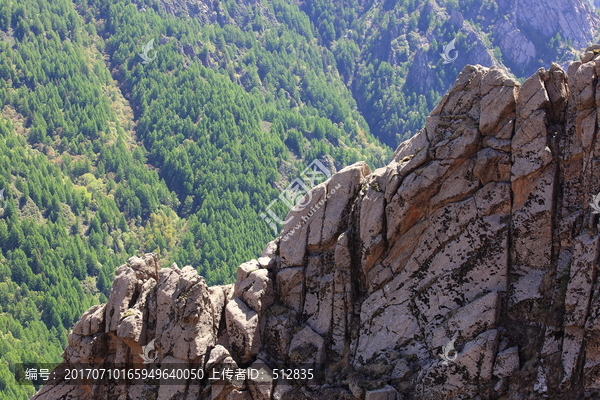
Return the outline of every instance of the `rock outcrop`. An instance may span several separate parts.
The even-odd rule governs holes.
[[[190,267],[158,268],[155,256],[133,257],[117,273],[108,304],[92,307],[72,329],[61,369],[81,362],[105,367],[141,361],[142,346],[154,340],[158,363],[197,366],[210,373],[218,364],[260,370],[273,379],[256,380],[182,381],[177,385],[150,384],[74,386],[62,382],[42,388],[34,399],[355,399],[553,399],[598,398],[600,394],[600,281],[598,277],[599,217],[590,201],[600,190],[599,85],[600,59],[591,48],[581,61],[573,63],[565,73],[557,64],[541,69],[521,85],[498,69],[465,66],[454,85],[429,116],[424,130],[399,146],[389,166],[371,172],[364,162],[347,167],[313,189],[303,209],[292,211],[280,238],[268,244],[260,258],[240,265],[235,285],[211,287]],[[270,371],[283,367],[313,368],[316,376],[303,384],[274,379]]]
[[[543,44],[560,33],[561,37],[576,48],[584,48],[592,41],[600,24],[600,18],[593,12],[593,8],[586,1],[574,0],[498,0],[499,14],[506,17],[498,18],[493,29],[494,34],[498,41],[498,45],[510,65],[525,66],[543,55],[544,49]]]

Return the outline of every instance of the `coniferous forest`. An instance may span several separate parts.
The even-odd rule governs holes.
[[[427,54],[438,56],[442,42],[456,36],[467,47],[467,37],[450,22],[437,19],[425,1],[400,1],[393,7],[400,19],[380,8],[361,20],[357,1],[307,1],[301,4],[280,0],[254,4],[230,0],[213,3],[210,10],[178,10],[174,4],[157,0],[0,0],[0,223],[0,400],[26,399],[35,392],[35,387],[15,385],[14,365],[25,362],[59,362],[70,327],[88,307],[106,300],[116,268],[133,255],[156,251],[163,265],[192,265],[212,284],[230,283],[240,262],[256,257],[276,234],[260,215],[282,191],[315,158],[334,171],[364,159],[373,169],[389,163],[395,146],[422,127],[426,116],[463,67],[459,62],[446,66],[438,59],[436,79],[423,87],[410,65],[421,47],[419,36],[438,37],[438,42],[428,44]],[[496,2],[470,0],[464,4],[447,0],[436,3],[465,12],[474,7],[492,7]],[[382,37],[394,30],[403,40],[394,40],[395,62],[385,61]],[[547,46],[558,55],[567,44],[556,41]],[[154,47],[144,54],[143,49],[151,40]],[[282,218],[287,210],[279,204],[278,213]],[[483,32],[487,21],[479,21],[477,26]],[[514,69],[519,78],[529,71]],[[503,62],[498,50],[494,61]],[[486,38],[494,49],[494,38]]]

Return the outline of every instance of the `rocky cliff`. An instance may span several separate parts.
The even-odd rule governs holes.
[[[158,363],[199,367],[209,372],[222,365],[271,371],[283,367],[314,368],[315,378],[299,385],[289,381],[222,380],[165,384],[104,384],[73,386],[65,380],[43,387],[33,399],[354,399],[554,399],[597,398],[600,394],[600,281],[598,277],[599,219],[589,201],[600,191],[600,141],[598,137],[600,56],[591,48],[565,72],[557,65],[538,71],[521,86],[500,70],[468,65],[428,118],[421,133],[399,146],[390,165],[372,172],[363,162],[345,168],[315,188],[304,198],[305,208],[293,211],[281,237],[267,245],[261,257],[239,266],[235,285],[209,288],[192,267],[159,267],[153,255],[134,257],[118,269],[108,303],[90,308],[72,329],[61,369],[82,363],[105,367],[141,362],[142,346],[154,341]]]
[[[508,65],[522,67],[534,64],[537,59],[543,57],[545,43],[560,33],[561,38],[576,48],[583,48],[592,41],[600,24],[600,18],[594,12],[590,4],[580,0],[551,0],[547,1],[535,0],[498,0],[499,14],[503,18],[497,18],[492,30],[497,40],[499,47],[506,59]]]
[[[573,59],[577,49],[584,48],[593,42],[600,25],[600,18],[587,2],[579,0],[497,0],[489,2],[476,1],[457,10],[432,1],[430,8],[436,18],[445,21],[467,37],[457,53],[457,61],[458,65],[473,64],[481,64],[485,66],[499,65],[508,67],[516,76],[523,77],[528,76],[547,62],[560,58],[560,64],[565,65]],[[439,71],[430,67],[438,60],[438,53],[430,54],[423,45],[417,52],[410,66],[409,78],[418,89],[420,85],[428,90],[439,78]],[[388,54],[378,54],[381,59],[397,66],[401,58],[393,46],[381,46],[381,49],[388,49]],[[423,35],[422,41],[429,44],[451,40],[428,32]],[[391,38],[400,36],[400,32],[391,32]],[[494,51],[494,47],[498,49],[499,53]]]

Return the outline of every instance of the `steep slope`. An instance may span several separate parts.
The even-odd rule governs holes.
[[[35,393],[34,387],[16,386],[13,376],[16,364],[29,361],[57,362],[67,341],[68,330],[86,308],[107,300],[115,267],[132,252],[157,250],[154,240],[163,234],[169,237],[167,226],[179,225],[180,220],[169,207],[177,203],[176,197],[145,163],[145,151],[137,144],[131,130],[130,113],[104,63],[103,57],[95,46],[98,38],[84,30],[82,21],[69,1],[31,1],[24,4],[0,0],[0,360],[0,400],[26,399]],[[164,243],[162,257],[166,256],[176,241],[172,235]],[[154,224],[162,233],[156,236],[149,228]]]
[[[373,165],[384,165],[393,152],[369,134],[368,126],[356,109],[352,96],[330,67],[332,60],[309,46],[311,39],[283,26],[272,29],[257,27],[256,32],[231,25],[203,25],[196,19],[172,16],[162,10],[124,0],[111,1],[79,0],[76,4],[88,23],[104,38],[108,67],[131,105],[136,123],[136,135],[147,152],[147,162],[178,197],[177,215],[187,219],[189,225],[183,229],[182,248],[171,257],[170,261],[196,264],[211,283],[222,283],[234,277],[238,249],[252,257],[259,253],[261,244],[273,238],[273,231],[260,216],[284,187],[313,159],[322,159],[332,169],[363,159]],[[139,55],[142,45],[154,39],[156,59],[145,65]],[[286,215],[278,209],[280,219]],[[223,236],[234,240],[220,241]]]
[[[226,28],[236,27],[253,32],[259,37],[272,30],[281,30],[298,34],[308,39],[312,48],[335,59],[331,66],[351,91],[359,110],[369,124],[370,131],[383,142],[393,147],[416,133],[424,123],[425,118],[452,84],[460,70],[467,64],[480,64],[484,66],[504,66],[519,79],[527,78],[538,69],[554,61],[564,65],[573,59],[580,49],[592,43],[600,25],[600,19],[586,0],[551,1],[537,0],[454,0],[368,1],[348,0],[338,1],[312,0],[289,2],[274,0],[267,2],[228,0],[219,2],[179,0],[134,1],[140,9],[150,9]],[[221,57],[221,62],[228,61],[231,69],[248,60],[242,52],[231,59]],[[456,48],[448,53],[451,63],[442,57],[446,47],[454,38]],[[290,90],[289,83],[280,87],[289,97],[296,98],[296,90]],[[260,86],[269,85],[261,75]]]
[[[569,56],[573,56],[573,49],[583,48],[594,38],[600,22],[600,18],[593,12],[593,8],[585,1],[560,1],[512,0],[512,1],[498,1],[498,12],[505,18],[496,18],[490,27],[496,42],[506,59],[506,64],[515,71],[527,73],[539,67],[540,60],[549,61],[549,57],[554,57],[558,60],[567,61]],[[555,37],[559,42],[555,48],[548,48],[548,44]]]
[[[165,368],[175,365],[204,369],[209,373],[225,366],[258,368],[273,374],[281,367],[310,368],[319,372],[307,382],[239,380],[157,382],[99,383],[95,386],[68,386],[63,376],[41,390],[34,399],[158,398],[163,399],[377,398],[396,399],[594,398],[600,395],[598,305],[600,289],[597,273],[600,237],[598,216],[588,202],[600,191],[597,76],[600,71],[600,57],[592,48],[565,73],[557,64],[537,72],[521,85],[499,70],[468,65],[429,117],[419,134],[399,146],[390,165],[372,172],[363,162],[345,168],[311,191],[277,240],[268,244],[261,258],[239,265],[236,285],[209,287],[192,267],[159,269],[155,256],[134,257],[120,267],[107,305],[93,306],[72,329],[61,369],[81,365],[108,368],[141,362],[142,345],[152,343],[157,349],[157,361]]]
[[[425,117],[449,88],[462,67],[468,64],[479,64],[490,67],[494,65],[505,66],[519,79],[528,77],[538,69],[555,61],[562,65],[574,59],[575,49],[584,48],[592,42],[600,25],[600,19],[584,0],[555,1],[535,0],[487,0],[369,1],[346,0],[342,1],[307,0],[299,3],[320,33],[320,38],[335,54],[341,74],[352,89],[361,111],[369,123],[372,132],[383,141],[392,146],[412,136],[423,125]],[[448,54],[454,61],[446,64],[441,56],[446,45],[454,38],[456,50]]]
[[[193,263],[211,284],[232,282],[238,263],[259,255],[263,245],[277,235],[260,214],[314,158],[319,158],[331,169],[365,159],[380,167],[389,161],[393,151],[377,142],[359,114],[349,91],[328,67],[320,52],[312,51],[300,35],[273,31],[262,39],[272,46],[269,53],[250,31],[202,25],[164,13],[138,10],[130,1],[35,0],[24,2],[0,0],[0,360],[0,400],[26,399],[36,391],[31,387],[16,385],[13,374],[18,363],[39,361],[56,362],[67,343],[68,330],[86,308],[107,300],[116,267],[132,254],[155,252],[162,263]],[[249,60],[235,67],[223,61],[238,51],[242,47]],[[157,58],[147,65],[139,54],[151,38],[156,46],[150,53]],[[288,98],[279,88],[297,84],[295,98]],[[260,74],[271,84],[252,87]],[[300,81],[289,71],[305,71]]]

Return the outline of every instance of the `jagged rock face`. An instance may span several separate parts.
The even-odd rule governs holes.
[[[542,49],[535,47],[541,45],[544,40],[548,41],[561,31],[562,38],[572,43],[575,48],[583,48],[591,42],[600,23],[600,19],[591,9],[590,5],[584,1],[576,0],[498,0],[500,15],[506,15],[506,18],[499,18],[494,28],[494,34],[499,40],[498,46],[511,64],[525,66],[540,57]],[[534,43],[533,41],[542,37],[542,42]]]
[[[219,364],[268,368],[301,365],[323,370],[318,379],[305,386],[228,382],[203,386],[74,387],[60,384],[43,388],[34,399],[99,399],[103,398],[204,399],[335,399],[543,399],[598,398],[600,392],[600,282],[598,278],[599,220],[588,203],[600,190],[600,140],[597,135],[600,93],[597,89],[600,60],[591,49],[565,73],[558,65],[540,70],[521,86],[497,69],[467,66],[427,120],[425,129],[400,145],[390,165],[372,172],[363,162],[347,167],[311,191],[302,202],[306,207],[292,211],[280,238],[268,244],[260,258],[240,265],[235,285],[209,288],[191,267],[159,269],[152,255],[132,259],[118,270],[108,304],[91,308],[72,329],[63,367],[80,361],[104,365],[138,361],[142,345],[155,338],[159,360],[203,366],[207,371]],[[456,354],[446,352],[452,339]]]
[[[469,10],[462,9],[462,13],[440,2],[429,1],[421,13],[432,10],[437,18],[447,22],[467,37],[465,41],[470,46],[459,46],[456,61],[457,65],[480,64],[485,66],[504,65],[519,77],[527,76],[535,71],[543,60],[551,60],[555,57],[560,57],[563,62],[567,62],[575,56],[575,49],[584,48],[594,41],[597,31],[600,26],[600,18],[585,0],[497,0],[493,1],[474,1]],[[407,82],[413,82],[406,86],[424,93],[431,88],[435,88],[439,78],[439,72],[429,66],[438,62],[438,53],[428,53],[425,47],[420,47],[412,58]],[[379,58],[395,65],[403,63],[402,55],[389,46],[380,46]],[[434,41],[439,44],[452,39],[448,37],[437,37],[427,34],[421,39],[431,45]],[[500,50],[502,58],[498,58],[481,33],[488,33],[494,46]],[[392,29],[389,37],[398,38],[404,33]],[[376,1],[374,8],[386,8],[383,0]],[[476,20],[483,26],[478,29],[472,24]],[[561,50],[554,48],[555,44],[551,44],[555,39]]]

